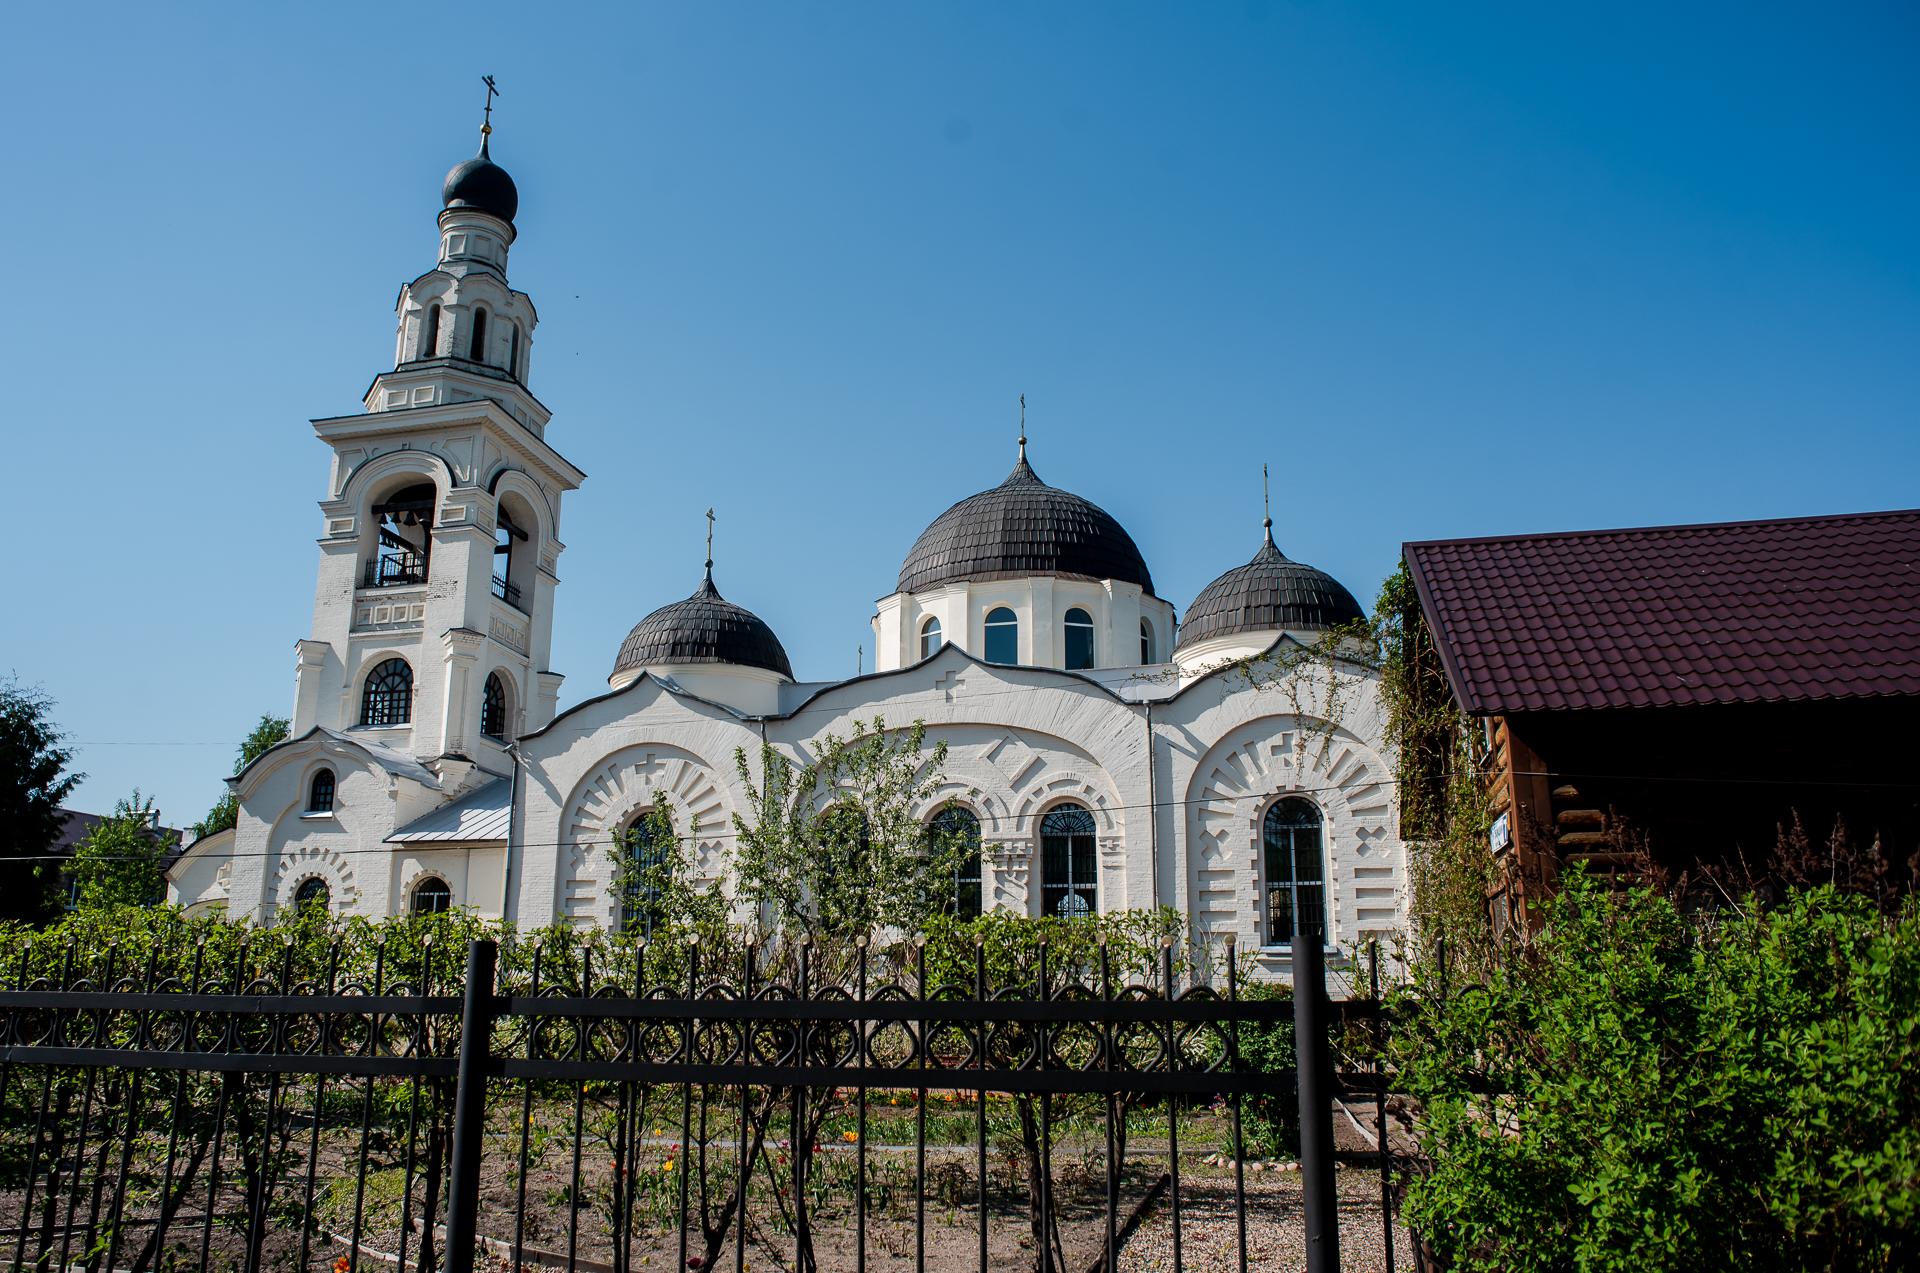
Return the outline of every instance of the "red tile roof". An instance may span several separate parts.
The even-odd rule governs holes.
[[[1920,695],[1920,509],[1839,516],[1407,543],[1402,550],[1455,695],[1471,714]]]

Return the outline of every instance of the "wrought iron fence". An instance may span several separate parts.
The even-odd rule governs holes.
[[[1309,1267],[1335,1259],[1330,1096],[1378,1092],[1378,1073],[1332,1071],[1326,1046],[1339,1032],[1383,1028],[1376,998],[1327,1004],[1323,992],[1288,1000],[1243,996],[1231,949],[1220,988],[1187,983],[1164,948],[1155,974],[1117,979],[1105,951],[1080,969],[1049,968],[1045,946],[1026,974],[990,985],[984,948],[969,975],[928,976],[924,946],[891,961],[866,947],[644,951],[625,969],[595,970],[592,953],[498,962],[493,942],[472,942],[464,977],[423,954],[411,968],[379,948],[368,969],[346,978],[338,944],[318,974],[299,976],[291,948],[260,940],[214,965],[204,952],[116,971],[116,956],[20,971],[0,997],[0,1260],[17,1269],[592,1269],[736,1269],[1024,1268],[1044,1272],[1259,1264],[1247,1227],[1274,1195],[1248,1187],[1248,1121],[1298,1102]],[[1304,1069],[1259,1069],[1244,1056],[1242,1038],[1297,1022]],[[1390,1269],[1393,1235],[1382,1110],[1380,1220]],[[1318,949],[1299,972],[1319,986]]]

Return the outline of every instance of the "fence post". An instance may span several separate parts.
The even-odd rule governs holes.
[[[477,1231],[477,1214],[487,1078],[485,1071],[496,1004],[494,990],[498,946],[491,940],[474,940],[470,945],[466,972],[456,1090],[454,1101],[453,1142],[443,1262],[443,1273],[472,1273]]]
[[[1306,1273],[1337,1273],[1340,1267],[1331,1103],[1331,1062],[1327,1031],[1328,1016],[1322,937],[1318,931],[1305,932],[1297,905],[1291,951],[1291,966],[1301,1146],[1300,1168],[1306,1236]]]

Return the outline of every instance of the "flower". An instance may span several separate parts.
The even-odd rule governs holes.
[[[860,1138],[858,1133],[854,1131],[846,1131],[842,1133],[842,1140],[846,1143],[853,1144],[858,1142]]]
[[[351,1261],[349,1257],[344,1255],[337,1258],[332,1266],[335,1273],[350,1273],[351,1267]]]
[[[675,1166],[675,1159],[669,1158],[663,1161],[661,1168],[662,1172],[671,1172]]]

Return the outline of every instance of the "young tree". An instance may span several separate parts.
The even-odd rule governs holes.
[[[143,798],[137,788],[130,799],[118,801],[113,815],[99,820],[62,868],[75,884],[79,909],[153,905],[165,897],[164,861],[167,845],[157,827],[158,816],[152,798]]]
[[[761,748],[757,780],[743,750],[735,758],[752,819],[735,814],[735,871],[742,898],[755,904],[763,937],[790,940],[805,936],[818,943],[873,937],[882,927],[915,934],[940,905],[964,844],[939,842],[922,818],[944,781],[945,742],[926,753],[924,727],[919,721],[906,731],[889,731],[877,720],[857,723],[850,737],[826,736],[816,759],[798,764],[768,745]]]
[[[286,739],[289,731],[289,719],[268,714],[264,714],[239,747],[234,773],[238,773],[274,746]],[[202,820],[193,824],[194,837],[199,838],[233,828],[237,822],[237,799],[229,789],[217,801]]]
[[[60,875],[54,863],[44,860],[62,827],[59,807],[84,775],[66,772],[73,753],[60,745],[65,737],[50,719],[52,700],[37,688],[24,687],[11,677],[0,683],[0,919],[36,922],[49,916],[54,908],[54,885]]]

